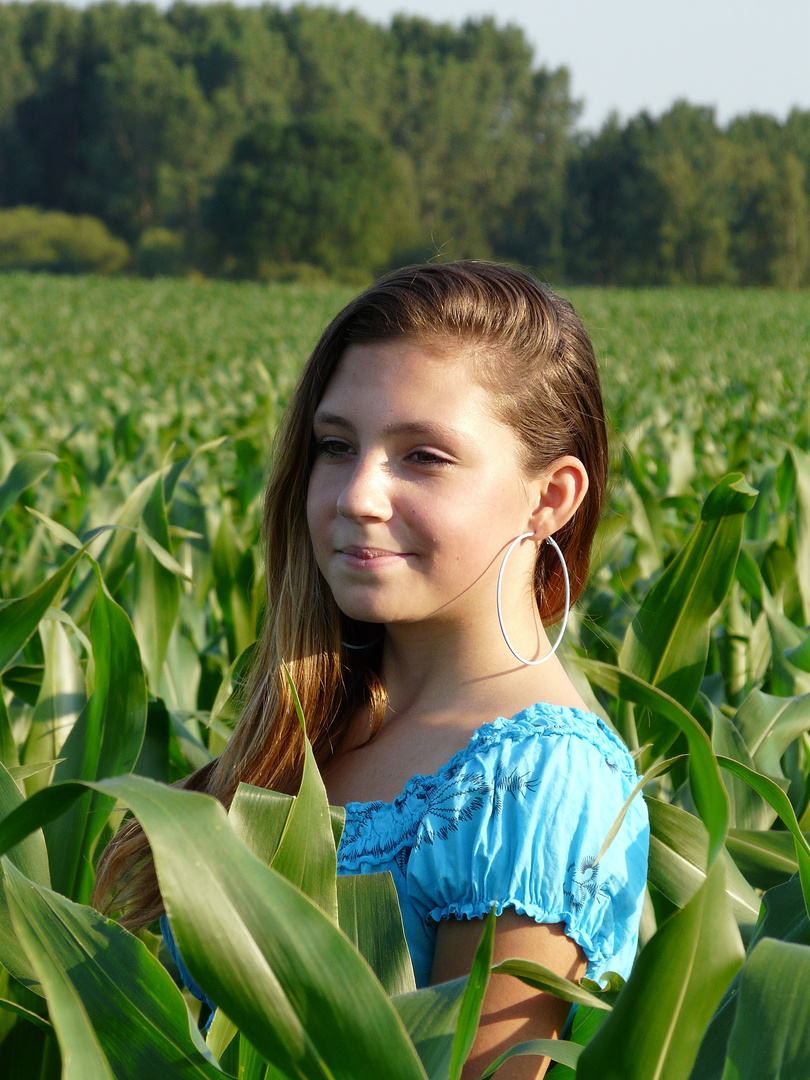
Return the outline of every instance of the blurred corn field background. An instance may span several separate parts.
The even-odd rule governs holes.
[[[298,371],[325,323],[353,294],[340,287],[0,276],[0,852],[0,1073],[11,1078],[253,1077],[380,1077],[457,1078],[472,1040],[491,958],[491,925],[483,937],[472,979],[416,992],[389,883],[374,876],[334,882],[335,840],[341,829],[311,762],[297,800],[243,787],[228,818],[211,800],[165,787],[220,752],[235,718],[233,693],[256,633],[263,593],[259,525],[270,438]],[[552,1055],[554,1077],[690,1080],[810,1076],[810,459],[810,295],[769,290],[570,290],[597,347],[614,435],[611,500],[595,546],[591,581],[566,637],[566,661],[590,705],[618,730],[636,756],[651,817],[650,871],[639,958],[626,988],[618,977],[576,986],[525,963],[511,972],[578,1005],[569,1039],[514,1050]],[[95,858],[127,807],[144,823],[183,957],[196,981],[220,1007],[206,1041],[197,1029],[199,1003],[175,987],[177,970],[155,933],[130,934],[88,908]],[[302,858],[301,830],[316,838]]]

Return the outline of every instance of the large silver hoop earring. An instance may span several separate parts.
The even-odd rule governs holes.
[[[531,531],[517,537],[510,545],[504,555],[498,576],[496,598],[497,612],[500,629],[506,644],[512,654],[524,665],[535,666],[544,663],[557,651],[565,632],[570,610],[570,584],[568,571],[564,556],[557,542],[550,536],[546,537],[546,542],[554,548],[561,562],[565,585],[565,606],[562,624],[556,640],[549,652],[540,659],[532,660],[525,659],[515,649],[509,639],[504,624],[502,611],[501,594],[502,581],[507,560],[513,549],[523,540],[535,536]]]

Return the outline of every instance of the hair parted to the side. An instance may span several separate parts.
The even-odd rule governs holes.
[[[607,436],[598,371],[589,337],[571,305],[519,270],[491,263],[459,262],[408,267],[386,275],[349,303],[326,328],[307,362],[274,438],[271,474],[265,498],[263,529],[266,564],[266,613],[236,729],[219,757],[180,783],[183,788],[207,792],[229,807],[240,781],[291,793],[297,790],[303,762],[303,740],[282,665],[286,663],[298,690],[317,762],[322,769],[337,754],[356,710],[369,707],[375,724],[381,723],[387,698],[378,674],[380,647],[347,650],[341,643],[359,632],[341,614],[315,563],[306,520],[307,489],[314,456],[312,417],[345,350],[352,345],[409,339],[451,356],[462,355],[482,384],[492,392],[494,415],[514,429],[521,441],[527,475],[542,473],[558,458],[571,454],[581,460],[590,478],[586,497],[574,516],[555,536],[569,567],[572,603],[581,595],[606,487],[608,462]],[[108,845],[98,863],[94,903],[119,913],[122,923],[134,928],[155,920],[163,910],[148,843],[137,821],[129,820]],[[562,613],[564,588],[560,566],[550,545],[540,544],[535,569],[535,590],[541,618],[550,623]]]

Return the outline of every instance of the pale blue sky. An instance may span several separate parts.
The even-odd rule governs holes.
[[[522,27],[534,47],[537,62],[553,67],[565,64],[571,71],[573,94],[585,102],[580,127],[597,128],[613,108],[625,119],[645,108],[657,116],[677,98],[715,106],[721,122],[741,113],[760,111],[784,117],[793,105],[810,110],[810,0],[585,0],[372,0],[335,0],[326,6],[355,10],[376,21],[386,23],[394,12],[422,15],[433,20],[459,23],[467,18],[494,15],[499,23],[512,22]]]

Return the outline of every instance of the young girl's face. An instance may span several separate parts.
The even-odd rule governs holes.
[[[314,416],[315,461],[308,488],[307,515],[316,561],[341,610],[353,619],[387,624],[494,615],[495,581],[503,548],[526,528],[538,492],[520,465],[520,446],[513,430],[494,417],[491,395],[470,375],[474,360],[436,352],[410,341],[393,341],[348,348],[329,383]]]

